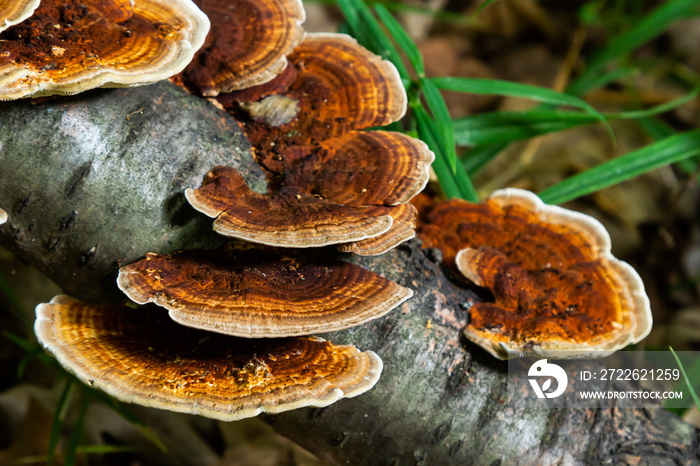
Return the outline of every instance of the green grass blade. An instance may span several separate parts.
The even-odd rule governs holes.
[[[373,36],[376,48],[372,48],[372,51],[391,61],[396,67],[402,80],[410,79],[409,73],[403,62],[399,53],[392,41],[385,32],[381,25],[367,5],[362,0],[349,0],[356,12],[358,12],[362,23],[366,27],[366,32]],[[347,3],[348,0],[339,0]]]
[[[669,125],[657,118],[650,117],[646,117],[635,120],[636,123],[646,132],[648,136],[655,140],[659,140],[674,134],[675,130]],[[698,163],[697,158],[693,159],[687,159],[679,161],[676,165],[687,174],[692,175],[698,170]]]
[[[108,395],[102,391],[85,386],[84,389],[90,391],[91,396],[104,404],[130,423],[140,429],[146,438],[147,438],[160,450],[165,453],[168,453],[167,446],[159,439],[157,435],[147,424],[147,423],[131,411],[127,406]]]
[[[36,344],[30,341],[24,339],[10,332],[2,331],[0,334],[17,345],[22,349],[27,352],[33,352],[37,348]]]
[[[457,184],[462,192],[463,199],[472,202],[479,202],[480,200],[475,188],[467,172],[460,166],[455,173],[455,177]]]
[[[589,90],[603,88],[609,84],[615,82],[639,72],[637,68],[632,68],[626,67],[624,68],[619,68],[611,70],[607,72],[601,72],[601,74],[591,77],[587,86]],[[576,95],[580,95],[575,93],[570,89],[566,91]]]
[[[0,334],[11,341],[16,344],[25,351],[49,366],[62,372],[62,370],[56,360],[47,354],[46,353],[41,346],[32,341],[26,340],[12,333],[3,330]]]
[[[67,466],[74,466],[78,449],[78,448],[83,436],[85,421],[91,397],[88,391],[84,391],[77,419],[70,436],[68,446],[66,452],[64,464]]]
[[[381,4],[391,11],[424,15],[433,17],[435,19],[442,21],[465,25],[470,25],[475,22],[467,16],[457,13],[435,9],[421,5],[417,5],[393,1],[377,0],[368,0],[366,3],[370,6]],[[313,3],[335,4],[338,0],[305,0],[306,2]]]
[[[467,93],[497,95],[526,98],[548,104],[570,106],[581,109],[593,116],[607,127],[612,135],[612,130],[602,114],[585,101],[577,97],[552,90],[548,88],[507,81],[490,79],[469,78],[441,77],[432,79],[435,85],[441,89]]]
[[[586,69],[569,87],[566,91],[576,95],[580,95],[593,88],[604,66],[610,62],[623,56],[659,35],[677,20],[694,15],[697,11],[700,0],[669,0],[650,13],[628,32],[612,41],[610,45],[593,56]]]
[[[594,123],[599,121],[587,113],[568,111],[530,110],[532,111],[500,112],[484,113],[463,118],[454,121],[455,143],[460,146],[472,146],[498,144],[504,144],[526,139],[539,135],[563,130],[582,125]]]
[[[27,366],[32,360],[37,359],[40,355],[44,354],[44,350],[42,347],[38,346],[31,351],[26,354],[20,361],[17,368],[17,378],[19,379],[22,377]]]
[[[365,21],[361,19],[360,11],[358,7],[359,0],[338,0],[338,5],[346,19],[346,23],[349,29],[349,33],[362,45],[368,49],[376,53],[380,53],[382,47],[374,34],[370,30]]]
[[[462,198],[462,193],[458,187],[452,171],[449,166],[441,149],[433,137],[430,127],[430,117],[427,112],[421,105],[412,108],[416,119],[417,129],[419,138],[424,141],[435,154],[435,160],[432,165],[432,167],[436,174],[440,185],[444,193],[447,198]]]
[[[130,446],[104,445],[85,445],[77,448],[77,452],[82,455],[97,454],[107,454],[130,453],[139,451],[134,447]]]
[[[69,377],[58,401],[52,422],[50,434],[48,451],[47,456],[47,464],[51,465],[53,460],[60,436],[62,428],[70,403],[70,399],[76,385],[73,381],[73,379]]]
[[[432,165],[442,188],[445,194],[448,198],[461,198],[474,202],[478,202],[478,197],[473,185],[467,174],[463,170],[459,169],[455,172],[450,169],[445,155],[437,142],[436,136],[438,133],[438,129],[435,123],[424,108],[419,104],[412,107],[417,123],[417,129],[420,137],[435,153],[436,158]]]
[[[406,55],[414,68],[419,78],[425,77],[425,71],[422,56],[417,46],[405,30],[400,24],[383,5],[380,4],[375,6],[375,11],[393,38]]]
[[[699,398],[691,380],[688,376],[683,365],[682,365],[680,360],[673,348],[669,347],[669,349],[673,355],[684,379],[688,388],[688,392],[689,392],[696,406],[700,409],[700,398]]]
[[[598,119],[589,114],[575,111],[547,110],[535,109],[528,111],[502,112],[494,112],[475,115],[453,121],[456,144],[461,146],[468,145],[474,146],[501,143],[509,143],[530,138],[534,136],[560,131],[587,124],[596,123]],[[627,119],[639,120],[669,111],[692,100],[699,94],[697,89],[681,97],[674,100],[648,109],[614,113],[607,113],[603,114],[608,120]],[[673,134],[673,130],[663,137]]]
[[[359,11],[354,6],[350,0],[336,0],[336,3],[344,16],[351,33],[356,39],[358,34],[360,32],[359,17]]]
[[[543,191],[539,194],[543,201],[552,204],[559,204],[616,184],[669,164],[695,156],[700,155],[700,130],[694,130],[671,136],[607,162],[571,177]]]
[[[680,97],[670,101],[648,109],[605,114],[609,119],[637,119],[646,118],[667,112],[693,100],[698,97],[699,89],[697,88]]]
[[[430,80],[423,78],[420,83],[426,102],[434,118],[438,128],[440,137],[438,141],[442,148],[446,156],[448,164],[453,172],[457,172],[457,156],[455,146],[455,138],[452,119],[444,99],[440,92]]]
[[[655,140],[659,140],[673,135],[675,131],[670,125],[656,118],[641,118],[636,120],[636,122],[648,136]]]

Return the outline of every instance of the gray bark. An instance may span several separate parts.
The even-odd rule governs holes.
[[[303,409],[266,418],[276,429],[332,464],[564,464],[593,463],[690,464],[700,462],[698,431],[664,409],[535,410],[521,403],[506,403],[506,365],[460,340],[459,331],[468,318],[462,304],[479,299],[472,291],[455,286],[443,272],[435,255],[426,255],[415,240],[378,258],[345,257],[415,290],[415,297],[385,318],[345,331],[323,336],[333,341],[376,351],[386,364],[379,384],[368,393],[322,409]],[[97,91],[81,96],[50,100],[35,104],[25,102],[0,104],[0,206],[10,214],[8,223],[0,227],[0,236],[21,258],[41,269],[70,295],[99,302],[117,297],[114,285],[118,265],[132,261],[149,251],[166,252],[192,246],[214,246],[222,241],[210,232],[211,221],[188,207],[181,194],[186,187],[196,187],[209,167],[224,163],[237,167],[255,190],[264,191],[264,178],[250,156],[235,122],[204,100],[189,96],[167,83],[142,88]]]
[[[120,264],[132,262],[150,250],[163,253],[222,241],[211,231],[209,219],[195,214],[184,198],[184,188],[199,186],[206,171],[219,164],[231,165],[244,174],[254,190],[265,190],[265,176],[249,154],[249,146],[235,121],[206,102],[189,96],[169,83],[130,89],[99,90],[73,97],[30,102],[0,103],[1,124],[0,139],[0,205],[8,214],[9,220],[2,234],[19,256],[36,266],[63,287],[66,292],[94,301],[120,297],[113,279]]]

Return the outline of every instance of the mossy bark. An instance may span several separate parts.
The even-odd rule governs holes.
[[[506,366],[459,339],[459,332],[467,318],[464,306],[479,299],[472,291],[455,286],[445,275],[435,254],[426,255],[415,240],[377,258],[345,257],[415,290],[415,296],[390,315],[354,329],[323,336],[333,341],[376,351],[384,361],[384,372],[377,386],[365,394],[322,409],[303,409],[266,418],[274,427],[332,464],[539,464],[614,463],[689,464],[700,460],[698,431],[663,409],[535,410],[523,403],[506,403]],[[40,268],[67,292],[83,300],[102,301],[119,298],[114,285],[118,266],[136,259],[149,251],[166,252],[187,247],[219,245],[221,239],[211,233],[211,220],[195,212],[183,201],[182,190],[199,185],[205,172],[218,163],[235,166],[255,190],[264,191],[264,176],[252,159],[234,120],[204,100],[187,95],[167,83],[142,88],[96,91],[73,98],[0,104],[0,206],[10,214],[8,223],[0,227],[0,236],[21,258]]]

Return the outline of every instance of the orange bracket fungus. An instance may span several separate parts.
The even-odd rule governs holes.
[[[196,87],[204,96],[215,96],[222,92],[229,92],[250,87],[268,82],[283,71],[287,65],[286,57],[301,40],[304,34],[301,25],[306,17],[301,0],[195,0],[195,2],[210,19],[212,23],[212,27],[203,47],[183,73],[184,81]]]
[[[8,217],[6,212],[2,209],[0,209],[0,225],[5,224],[8,218]]]
[[[407,98],[398,73],[391,63],[359,46],[355,40],[342,34],[309,34],[290,56],[288,68],[272,81],[243,91],[220,95],[218,99],[243,122],[244,131],[256,148],[256,158],[271,177],[271,195],[262,195],[251,191],[233,170],[217,167],[207,175],[201,188],[187,190],[186,197],[194,208],[215,219],[214,230],[224,235],[282,247],[314,247],[342,243],[341,250],[367,255],[380,254],[414,236],[415,209],[405,204],[426,185],[434,155],[423,142],[401,134],[383,131],[359,132],[363,128],[388,124],[401,118],[406,110]]]
[[[598,221],[584,214],[545,204],[533,193],[516,189],[495,191],[482,205],[454,200],[437,203],[428,215],[429,223],[421,227],[420,235],[426,247],[437,247],[443,250],[446,265],[455,265],[462,274],[478,286],[488,288],[494,296],[494,303],[475,303],[470,309],[470,320],[464,335],[498,358],[507,358],[532,352],[539,357],[566,357],[603,356],[644,338],[650,332],[652,321],[650,306],[641,279],[632,267],[612,256],[609,234]]]
[[[278,88],[272,82],[265,86],[271,90],[272,94],[255,101],[242,100],[256,93],[247,89],[239,95],[221,96],[219,100],[227,106],[239,107],[245,111],[236,113],[244,122],[246,133],[254,146],[271,154],[288,146],[304,146],[333,137],[342,136],[349,131],[386,125],[399,119],[404,115],[407,107],[407,97],[399,75],[393,64],[370,52],[346,34],[306,34],[303,41],[287,58],[296,69],[295,77],[286,87]],[[280,79],[287,79],[287,74],[283,74]],[[245,113],[250,118],[245,122]]]
[[[194,208],[215,219],[214,228],[219,234],[270,245],[289,247],[314,247],[342,243],[350,243],[344,250],[368,254],[379,254],[414,236],[415,209],[407,201],[423,188],[428,180],[428,168],[434,156],[423,142],[398,133],[378,131],[369,133],[351,132],[344,136],[324,141],[316,151],[301,150],[303,160],[287,172],[285,186],[270,195],[264,195],[253,192],[233,169],[218,166],[206,176],[201,188],[186,190],[186,197]]]
[[[330,343],[307,334],[345,329],[382,316],[411,297],[413,292],[354,264],[313,256],[272,252],[231,244],[222,250],[180,252],[166,256],[153,254],[120,270],[117,284],[126,295],[141,306],[96,306],[61,296],[37,307],[36,333],[40,343],[81,380],[124,401],[227,420],[307,406],[327,406],[342,397],[356,396],[374,386],[383,366],[376,354]],[[201,188],[185,190],[185,197],[194,208],[215,219],[214,228],[219,234],[265,245],[304,248],[338,244],[340,249],[361,254],[379,254],[414,236],[416,210],[408,201],[425,187],[434,156],[424,143],[398,133],[357,131],[397,121],[406,111],[407,97],[394,65],[360,47],[351,37],[336,34],[309,35],[300,45],[304,12],[299,0],[223,1],[197,0],[198,5],[215,17],[214,28],[194,63],[174,80],[208,95],[240,89],[217,97],[244,121],[244,131],[257,149],[257,158],[269,174],[270,195],[252,191],[234,168],[217,166],[205,176]],[[5,62],[5,98],[75,92],[100,85],[127,85],[163,78],[179,73],[204,40],[209,23],[189,0],[170,1],[91,0],[83,4],[72,0],[63,4],[41,6],[30,19],[2,34],[0,40],[13,41]],[[137,49],[139,58],[127,58]],[[18,81],[28,84],[20,92]]]
[[[39,6],[40,0],[0,0],[0,32],[1,32],[9,27],[19,23],[32,15],[35,9]]]
[[[102,390],[122,401],[174,411],[201,415],[226,421],[255,416],[261,412],[276,413],[307,406],[325,407],[343,397],[352,397],[367,391],[378,381],[382,368],[381,359],[371,351],[361,352],[352,346],[337,346],[317,337],[302,337],[266,340],[251,340],[210,333],[176,324],[159,308],[146,309],[121,306],[101,306],[79,303],[65,296],[58,296],[49,304],[40,304],[36,310],[35,332],[40,342],[66,368],[88,385]]]
[[[285,185],[298,187],[319,197],[350,206],[383,205],[391,206],[406,203],[425,187],[429,178],[429,167],[435,157],[424,142],[398,132],[378,131],[364,132],[354,131],[339,137],[326,140],[320,143],[317,150],[301,150],[305,155],[303,160],[285,173]]]
[[[145,259],[121,268],[117,282],[121,290],[132,300],[140,304],[152,302],[168,309],[171,319],[183,325],[241,337],[267,338],[305,335],[342,330],[382,316],[412,296],[413,292],[359,266],[350,263],[332,260],[271,256],[266,258],[260,250],[252,250],[248,253],[230,254],[220,251],[191,251],[164,256],[149,253]]]
[[[178,73],[189,63],[194,53],[203,43],[209,28],[208,18],[189,0],[71,0],[60,2],[44,0],[30,17],[0,33],[3,52],[0,57],[0,100],[4,100],[58,94],[73,94],[97,87],[127,87],[159,81]]]
[[[351,243],[342,244],[338,246],[339,251],[354,253],[359,255],[368,256],[378,255],[392,249],[402,243],[415,237],[415,219],[417,214],[416,209],[412,204],[406,203],[395,206],[383,207],[377,207],[378,211],[385,210],[392,218],[392,224],[389,230],[384,233],[371,238]]]
[[[360,240],[378,235],[387,231],[392,226],[392,217],[383,211],[378,216],[373,207],[351,207],[333,203],[293,189],[283,189],[273,195],[263,195],[250,190],[243,179],[232,167],[216,167],[204,177],[202,188],[186,190],[186,198],[193,207],[204,214],[216,218],[213,230],[223,235],[262,244],[285,247],[317,247]]]

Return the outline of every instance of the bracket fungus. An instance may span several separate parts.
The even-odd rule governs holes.
[[[194,86],[205,96],[215,96],[222,92],[226,93],[262,84],[271,80],[283,71],[287,65],[287,56],[299,43],[303,36],[302,24],[305,19],[305,12],[301,0],[194,0],[201,10],[211,18],[212,27],[203,47],[182,74],[185,82]]]
[[[32,15],[35,9],[39,6],[40,0],[0,0],[0,33],[9,27],[10,27],[21,22]]]
[[[8,216],[6,212],[2,209],[0,209],[0,225],[1,225],[7,222]]]
[[[464,335],[500,359],[532,353],[539,357],[566,358],[603,356],[643,339],[650,332],[652,321],[650,306],[641,279],[632,267],[612,256],[609,235],[603,226],[592,217],[556,206],[547,205],[531,192],[511,188],[494,192],[484,203],[476,204],[455,200],[438,202],[428,214],[428,223],[421,226],[419,233],[426,247],[439,247],[443,252],[446,265],[453,266],[476,285],[490,289],[495,302],[474,304],[470,309],[470,322],[464,330]]]
[[[189,0],[70,0],[61,2],[43,0],[30,18],[0,33],[3,52],[0,57],[0,100],[4,100],[58,94],[73,94],[97,87],[126,87],[150,83],[165,79],[182,71],[202,44],[209,29],[209,19]]]
[[[186,198],[195,209],[215,219],[214,230],[222,235],[273,246],[288,247],[317,247],[360,240],[386,232],[392,226],[392,218],[388,214],[374,215],[371,207],[350,207],[317,198],[293,188],[280,190],[272,195],[262,195],[251,190],[240,175],[232,167],[216,167],[205,176],[202,187],[185,191]]]
[[[398,133],[382,131],[362,132],[357,130],[393,122],[402,117],[406,110],[407,96],[394,65],[361,47],[354,39],[342,34],[309,34],[289,57],[289,66],[279,77],[263,85],[218,97],[243,123],[245,133],[256,148],[256,157],[271,178],[271,195],[254,193],[233,170],[218,166],[208,174],[201,188],[187,190],[186,197],[194,208],[215,219],[213,229],[223,235],[280,247],[316,247],[339,243],[341,250],[367,255],[380,254],[415,236],[415,209],[406,203],[426,186],[434,155],[423,142]]]
[[[121,268],[118,279],[119,288],[132,300],[139,304],[152,302],[168,309],[171,319],[183,325],[240,337],[257,338],[287,337],[342,330],[382,316],[412,296],[413,292],[359,266],[346,262],[320,258],[267,255],[255,249],[244,253],[191,251],[164,256],[149,253],[145,259]]]
[[[232,107],[235,113],[244,122],[245,132],[258,151],[276,152],[288,146],[306,146],[315,142],[343,135],[353,130],[386,125],[398,120],[406,113],[407,97],[398,72],[392,63],[360,46],[355,39],[343,34],[314,33],[307,34],[302,42],[288,57],[291,66],[295,67],[294,79],[285,86],[275,86],[274,81],[265,85],[271,95],[257,93],[252,89],[218,98],[225,106]],[[283,73],[279,79],[289,81],[289,73]],[[255,94],[256,101],[244,100]],[[281,119],[280,114],[287,116]]]
[[[343,243],[351,243],[345,250],[369,254],[379,254],[414,236],[415,209],[406,202],[425,187],[429,177],[428,169],[435,156],[423,142],[398,133],[379,131],[370,133],[352,132],[344,136],[324,141],[317,150],[301,150],[302,160],[286,173],[285,186],[268,195],[253,192],[233,169],[219,166],[206,175],[202,187],[186,190],[186,198],[195,209],[215,219],[214,228],[219,234],[270,245],[288,247],[314,247]]]
[[[201,415],[227,421],[255,416],[261,412],[276,413],[307,406],[325,407],[343,397],[352,397],[367,391],[378,381],[382,368],[382,361],[371,351],[361,352],[352,346],[336,346],[320,338],[310,337],[264,340],[251,340],[210,333],[176,324],[157,307],[151,309],[83,304],[64,296],[58,296],[49,304],[40,304],[36,310],[35,332],[40,342],[67,369],[88,385],[102,390],[122,401],[174,411]]]
[[[81,380],[124,401],[227,420],[307,406],[327,406],[342,397],[353,397],[373,387],[380,375],[383,363],[376,354],[349,346],[337,346],[309,334],[345,329],[382,316],[412,296],[412,291],[355,265],[315,255],[268,251],[232,242],[224,250],[179,252],[168,256],[150,255],[119,270],[118,285],[138,305],[104,306],[80,303],[63,295],[37,307],[35,330],[40,343]],[[194,208],[215,219],[213,229],[224,235],[267,245],[302,248],[341,244],[340,248],[360,254],[379,254],[414,236],[416,210],[408,201],[426,186],[434,156],[424,143],[398,133],[357,131],[399,120],[406,110],[407,98],[396,68],[343,35],[310,35],[298,46],[304,14],[300,0],[231,1],[196,0],[203,9],[216,16],[213,30],[195,63],[173,80],[209,96],[233,89],[240,89],[217,97],[237,116],[247,115],[243,128],[258,150],[257,158],[269,176],[271,194],[254,193],[234,167],[213,167],[200,188],[186,190],[185,197]],[[126,69],[125,48],[141,50],[136,74],[142,75],[151,60],[159,70],[145,79],[159,80],[180,72],[204,40],[209,23],[189,0],[90,0],[83,4],[70,0],[58,6],[49,1],[18,29],[8,29],[0,40],[19,39],[4,62],[11,79],[24,79],[30,88],[13,91],[11,85],[0,98],[75,92],[99,85],[137,85],[133,72]],[[281,141],[274,151],[259,148],[261,139]],[[89,45],[88,53],[68,45],[68,39]],[[71,64],[86,60],[90,63],[86,72]],[[248,50],[250,44],[266,40],[261,50]],[[105,53],[96,53],[99,45],[107,45]],[[237,26],[225,31],[230,18]],[[37,63],[24,62],[34,53]]]

